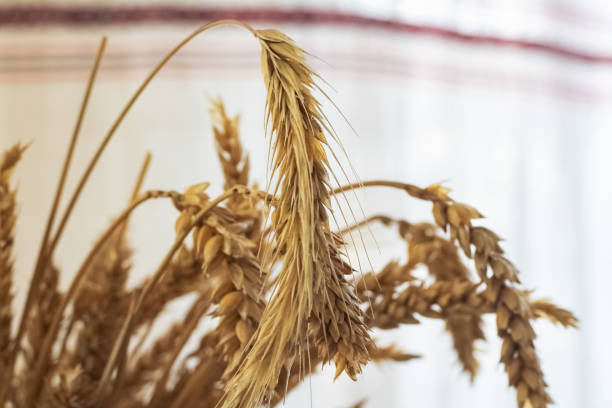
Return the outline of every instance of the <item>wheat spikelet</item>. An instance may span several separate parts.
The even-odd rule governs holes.
[[[529,302],[534,312],[536,317],[544,317],[554,323],[562,325],[564,327],[569,327],[578,328],[578,319],[569,311],[554,304],[547,300],[541,299]]]
[[[403,362],[421,357],[419,355],[407,353],[399,349],[394,345],[389,346],[381,347],[377,347],[372,351],[371,356],[372,360],[376,362],[386,361],[390,360],[398,362]]]
[[[318,103],[311,93],[314,84],[310,68],[306,65],[303,52],[290,38],[275,30],[263,30],[255,32],[262,48],[262,69],[267,90],[267,120],[274,135],[272,142],[272,171],[279,177],[274,190],[282,193],[278,203],[272,214],[272,222],[278,249],[274,256],[283,256],[283,267],[277,281],[277,290],[264,313],[252,347],[237,375],[230,381],[224,407],[256,407],[266,399],[277,382],[281,369],[291,370],[297,356],[300,371],[309,358],[302,353],[310,348],[305,342],[309,319],[316,318],[320,333],[333,341],[326,345],[328,358],[334,358],[338,367],[354,377],[368,358],[369,337],[356,301],[342,282],[343,274],[352,272],[351,268],[340,260],[334,239],[330,234],[327,211],[329,196],[327,185],[328,165],[324,149],[326,139],[323,132],[326,127]],[[347,317],[343,326],[339,317],[331,318],[328,313],[335,310]],[[335,284],[336,294],[331,294],[330,283]],[[347,306],[337,310],[338,304]]]
[[[0,159],[0,383],[4,384],[9,381],[10,373],[8,372],[11,358],[12,339],[11,334],[12,312],[12,304],[13,266],[12,251],[14,243],[14,230],[16,219],[16,204],[15,191],[11,189],[10,178],[14,168],[20,159],[25,147],[18,144],[3,153]]]
[[[469,270],[461,261],[457,252],[457,247],[446,239],[441,237],[436,234],[436,228],[433,224],[425,223],[411,224],[401,221],[399,225],[399,234],[406,239],[408,248],[408,266],[413,267],[418,264],[422,264],[426,265],[429,272],[436,280],[464,280],[469,278]]]

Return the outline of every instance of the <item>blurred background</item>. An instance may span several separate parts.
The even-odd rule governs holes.
[[[612,337],[612,271],[607,257],[612,249],[612,180],[612,3],[603,1],[503,0],[323,0],[179,1],[0,1],[0,149],[19,141],[32,143],[17,171],[20,205],[17,235],[18,303],[22,301],[49,207],[93,57],[103,34],[109,41],[84,125],[67,191],[73,190],[77,177],[115,117],[155,62],[200,23],[226,17],[249,21],[257,28],[280,28],[311,54],[310,63],[331,85],[326,90],[356,130],[355,134],[331,104],[325,107],[345,147],[350,161],[362,180],[380,178],[404,181],[423,186],[444,180],[456,200],[471,204],[488,217],[482,222],[505,239],[504,248],[521,271],[524,285],[574,311],[581,320],[581,330],[564,330],[538,320],[536,343],[557,408],[612,407],[612,354],[608,343]],[[232,27],[212,30],[186,46],[147,89],[115,136],[84,194],[58,251],[57,263],[66,272],[64,286],[97,236],[126,203],[145,151],[154,153],[145,188],[183,188],[207,179],[219,193],[222,178],[214,151],[209,114],[209,97],[222,97],[230,114],[240,114],[243,142],[250,152],[254,178],[264,184],[267,144],[263,127],[264,86],[259,71],[259,46],[246,31]],[[434,322],[375,335],[424,358],[404,364],[370,365],[356,384],[342,377],[332,386],[333,369],[326,367],[286,399],[286,407],[345,407],[367,397],[366,407],[515,407],[514,391],[506,388],[506,376],[499,361],[494,319],[487,319],[486,332],[489,342],[480,344],[481,372],[472,385],[462,372],[441,323]],[[173,239],[174,214],[162,203],[152,203],[136,215],[129,235],[135,248],[134,269],[139,278],[149,275]],[[429,219],[429,207],[394,191],[366,190],[359,197],[365,214],[384,213],[414,221]],[[393,232],[376,226],[364,239],[375,267],[405,255]],[[169,320],[182,310],[179,304],[166,315]]]

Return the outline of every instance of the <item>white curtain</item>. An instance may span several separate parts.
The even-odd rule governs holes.
[[[321,1],[312,2],[319,9],[350,12],[466,34],[540,43],[575,51],[579,56],[564,56],[545,47],[538,49],[462,40],[454,37],[376,27],[327,24],[275,24],[315,56],[311,63],[335,89],[329,92],[359,135],[355,135],[330,104],[325,105],[361,180],[380,178],[406,181],[423,186],[443,180],[452,189],[454,198],[477,207],[487,218],[482,223],[505,238],[504,249],[521,271],[524,285],[574,311],[582,321],[580,331],[566,330],[537,321],[538,349],[553,398],[559,408],[612,406],[610,329],[610,275],[612,175],[612,63],[600,57],[612,49],[612,7],[604,2],[533,2],[433,1],[417,3],[406,1]],[[0,140],[2,149],[17,141],[33,142],[17,172],[21,203],[17,237],[18,301],[23,295],[41,232],[91,62],[102,32],[109,36],[109,44],[82,133],[74,166],[81,170],[115,116],[153,64],[192,28],[192,24],[4,27],[0,36]],[[73,272],[95,238],[124,205],[144,151],[152,151],[155,159],[145,187],[182,189],[202,180],[221,182],[213,149],[206,95],[222,97],[230,113],[241,113],[244,143],[251,153],[255,179],[265,181],[266,141],[263,130],[264,88],[259,75],[258,45],[246,32],[230,27],[209,32],[186,47],[146,91],[116,135],[85,193],[58,252],[58,262],[65,271]],[[499,348],[493,320],[486,320],[488,343],[480,345],[481,372],[473,384],[462,374],[442,325],[434,322],[376,335],[424,358],[415,362],[368,367],[357,384],[341,378],[332,386],[329,366],[293,393],[286,401],[288,407],[343,407],[367,397],[367,407],[515,407],[515,400],[498,360]],[[148,275],[172,240],[172,212],[163,204],[154,203],[135,216],[131,236],[136,247],[135,270],[140,277]],[[366,214],[383,212],[417,221],[428,218],[428,206],[410,200],[403,194],[382,190],[367,190],[359,198]],[[405,256],[392,231],[374,227],[378,247],[366,232],[366,245],[375,267],[388,259]],[[298,2],[248,2],[288,8]],[[75,187],[76,174],[69,179],[68,191]]]

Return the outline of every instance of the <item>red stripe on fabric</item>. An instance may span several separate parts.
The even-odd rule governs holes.
[[[367,28],[375,28],[480,45],[517,48],[586,63],[612,64],[612,56],[594,54],[552,43],[516,39],[482,35],[469,34],[441,27],[412,24],[395,20],[379,19],[360,15],[329,11],[313,10],[296,10],[272,8],[209,8],[168,6],[122,7],[6,6],[0,8],[0,26],[63,25],[83,26],[88,25],[113,24],[193,22],[200,22],[228,18],[254,22],[291,23],[300,24],[326,24],[340,26],[353,26]]]

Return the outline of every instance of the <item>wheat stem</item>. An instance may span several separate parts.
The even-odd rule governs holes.
[[[31,407],[39,393],[42,379],[40,375],[45,372],[48,365],[52,346],[60,327],[63,314],[70,301],[76,294],[84,277],[96,255],[99,251],[113,234],[139,205],[151,199],[164,198],[169,198],[176,199],[178,193],[170,191],[170,192],[154,190],[145,193],[124,210],[108,229],[102,234],[88,254],[75,275],[67,292],[63,297],[60,306],[55,310],[50,328],[46,335],[37,360],[31,385],[31,391],[29,394],[30,403],[25,405]]]
[[[11,175],[26,147],[17,144],[4,152],[0,158],[0,372],[1,394],[3,395],[10,382],[12,372],[11,367],[14,360],[13,345],[13,340],[11,334],[11,328],[13,320],[13,287],[14,267],[13,254],[15,226],[17,219],[17,210],[16,191],[11,189]]]
[[[372,180],[356,183],[354,183],[339,187],[333,190],[330,194],[339,194],[347,191],[369,187],[389,187],[405,191],[409,195],[416,198],[431,201],[440,201],[441,199],[439,195],[434,192],[411,184],[385,180]]]
[[[19,346],[24,333],[29,311],[38,289],[38,284],[45,269],[43,266],[51,257],[51,253],[46,252],[49,237],[55,218],[69,169],[84,117],[106,45],[107,37],[103,37],[100,43],[89,77],[69,146],[65,157],[61,175],[57,185],[54,199],[40,245],[39,251],[33,274],[30,283],[24,307],[13,347],[12,357],[8,369],[9,372],[13,372],[16,359],[19,350]],[[6,383],[0,385],[0,406],[4,405],[5,401]]]
[[[200,27],[184,39],[169,52],[158,64],[145,79],[126,104],[114,122],[91,159],[78,184],[70,200],[51,243],[49,246],[47,258],[52,255],[61,237],[67,222],[81,193],[104,150],[135,103],[151,81],[174,55],[189,42],[203,32],[211,28],[226,24],[231,24],[241,26],[253,32],[251,27],[244,23],[234,20],[228,19],[206,24]]]
[[[366,226],[371,223],[375,222],[379,222],[388,227],[392,223],[398,223],[399,221],[388,216],[382,215],[374,215],[366,218],[358,222],[336,232],[339,235],[344,235],[362,227]]]
[[[128,204],[131,204],[137,200],[150,164],[152,156],[150,152],[147,152],[144,159],[135,182]],[[59,356],[63,354],[66,348],[67,342],[75,322],[76,317],[74,313],[72,313],[63,337],[63,338]],[[124,238],[129,222],[129,217],[125,219],[117,233],[117,238],[114,244],[118,250]]]
[[[156,270],[152,277],[140,293],[131,312],[128,315],[125,322],[125,328],[115,342],[112,354],[107,363],[100,381],[96,390],[95,395],[102,396],[110,382],[111,376],[121,354],[119,350],[127,350],[128,343],[133,326],[133,321],[134,317],[138,312],[143,301],[150,291],[165,275],[166,269],[171,260],[193,228],[204,220],[210,211],[222,202],[231,197],[241,194],[250,195],[250,190],[242,186],[234,186],[233,188],[225,192],[212,201],[204,208],[199,211],[188,226],[181,233],[176,239],[174,243]]]
[[[192,333],[197,327],[204,313],[208,310],[210,303],[208,298],[211,294],[207,293],[199,297],[194,304],[188,314],[178,338],[175,343],[174,349],[168,359],[161,376],[157,382],[150,402],[152,406],[156,406],[156,403],[162,395],[165,390],[166,392],[166,387],[170,373],[179,355],[182,351],[184,346],[190,338]]]

